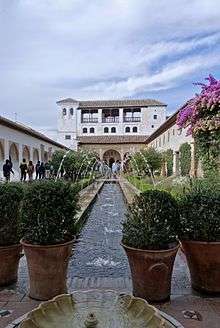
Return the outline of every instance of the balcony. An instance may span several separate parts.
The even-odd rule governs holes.
[[[139,117],[124,117],[123,121],[126,122],[141,122],[141,118]]]
[[[111,117],[103,117],[102,119],[102,123],[119,123],[119,116],[115,116]]]
[[[81,123],[98,123],[98,118],[82,118],[81,121]]]

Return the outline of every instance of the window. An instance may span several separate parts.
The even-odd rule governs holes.
[[[65,107],[64,109],[63,107],[62,113],[63,111],[63,116],[65,116],[67,112]]]
[[[116,133],[116,128],[114,127],[111,128],[111,133]]]
[[[83,133],[87,133],[87,128],[83,128]]]
[[[165,143],[165,133],[163,136],[163,146]]]
[[[137,127],[133,127],[133,132],[136,133],[137,133]]]
[[[90,128],[90,133],[94,133],[95,131],[93,127]]]
[[[151,128],[154,128],[154,125],[151,125]]]
[[[168,143],[170,140],[170,132],[168,130],[167,139]]]
[[[71,139],[71,135],[65,135],[65,140],[70,140]]]
[[[173,135],[175,135],[175,129],[173,129]]]
[[[70,115],[73,116],[73,108],[70,108]]]
[[[129,133],[130,131],[130,127],[126,127],[125,130],[126,133]]]
[[[159,138],[159,147],[161,147],[161,138]]]
[[[157,119],[157,115],[155,113],[153,117],[155,119]]]
[[[109,131],[108,127],[105,127],[104,129],[104,133],[108,133]]]

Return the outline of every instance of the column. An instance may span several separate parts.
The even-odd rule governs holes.
[[[19,155],[19,166],[22,161],[23,159],[23,145],[21,144],[18,145]]]
[[[98,123],[102,123],[102,108],[99,108],[98,111]]]
[[[179,151],[173,151],[173,175],[175,176],[179,176],[180,172],[179,161]]]
[[[123,108],[119,108],[119,123],[123,123]]]
[[[190,177],[195,177],[196,175],[196,163],[195,148],[195,143],[194,141],[190,143],[191,151],[191,162],[190,173]]]
[[[9,159],[9,142],[6,138],[4,141],[4,160]]]

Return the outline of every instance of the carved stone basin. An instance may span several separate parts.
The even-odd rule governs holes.
[[[61,295],[56,297],[52,300],[41,304],[38,308],[30,312],[25,320],[20,324],[19,328],[163,328],[183,327],[175,321],[171,322],[167,316],[166,318],[155,308],[142,299],[134,297],[130,295],[120,294],[114,291],[104,291],[94,290],[92,291],[81,291],[70,294]]]

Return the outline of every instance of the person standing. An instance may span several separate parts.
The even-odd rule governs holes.
[[[40,180],[45,178],[45,166],[43,162],[41,162],[39,169],[39,178]]]
[[[10,161],[10,159],[9,161],[8,158],[3,166],[3,175],[5,179],[6,182],[9,182],[10,180],[10,173],[14,174],[14,173],[12,169],[12,165]]]
[[[27,169],[27,170],[29,181],[33,181],[34,166],[32,161],[29,161],[29,163]]]
[[[36,176],[35,177],[36,181],[38,179],[39,175],[40,161],[37,161],[37,163],[35,167]]]
[[[45,167],[46,179],[49,179],[50,171],[50,165],[47,161],[45,164]]]
[[[21,176],[20,181],[26,181],[27,169],[27,165],[25,157],[20,165],[20,170]]]
[[[112,165],[112,168],[113,178],[116,178],[118,167],[116,160]]]

